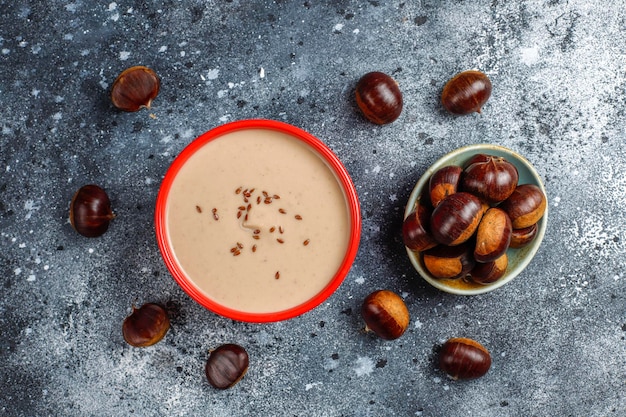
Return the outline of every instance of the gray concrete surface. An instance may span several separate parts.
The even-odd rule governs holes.
[[[164,2],[0,1],[0,411],[4,416],[626,416],[626,231],[626,100],[626,2],[593,0],[451,1],[221,1],[169,0]],[[325,141],[343,160],[359,191],[363,217],[362,241],[355,264],[341,288],[318,309],[290,321],[264,325],[240,323],[216,316],[191,300],[174,282],[160,258],[151,221],[160,180],[174,157],[196,136],[222,123],[247,118],[279,119],[305,129]],[[549,228],[542,246],[530,266],[510,284],[485,295],[461,298],[431,288],[410,267],[399,234],[405,202],[415,182],[432,162],[459,146],[483,142],[504,145],[525,155],[544,178],[550,204]],[[357,110],[352,93],[358,77],[374,69],[394,75],[404,92],[405,108],[397,122],[381,128],[366,121]],[[402,338],[388,343],[361,332],[360,303],[367,294],[382,287],[403,294],[411,314],[410,328]],[[155,115],[116,112],[107,98],[112,82],[124,68],[139,64],[150,66],[162,77],[162,88],[152,110]],[[98,183],[109,191],[117,217],[104,237],[89,240],[74,233],[67,219],[72,193],[86,183]],[[479,339],[493,354],[493,367],[483,379],[456,383],[435,367],[437,346],[455,335]],[[473,67],[489,74],[495,89],[482,114],[453,118],[438,103],[442,87],[455,73]],[[167,304],[173,311],[171,330],[160,344],[146,349],[130,348],[121,337],[121,323],[133,305],[149,301]],[[206,381],[203,370],[208,350],[230,341],[248,348],[251,370],[233,390],[215,391]]]

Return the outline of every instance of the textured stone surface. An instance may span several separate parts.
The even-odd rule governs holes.
[[[38,2],[0,0],[0,401],[0,415],[119,416],[123,415],[288,416],[622,416],[626,414],[626,260],[626,167],[626,2],[590,0],[462,1],[168,1],[145,5],[140,2]],[[309,131],[327,143],[343,159],[360,193],[363,218],[362,242],[356,262],[342,287],[319,308],[291,321],[264,325],[237,323],[210,313],[188,298],[170,277],[158,253],[152,223],[154,204],[162,176],[177,153],[197,135],[224,122],[255,117],[283,120]],[[511,283],[489,294],[471,297],[452,296],[429,287],[411,268],[399,236],[404,205],[415,182],[432,162],[457,147],[480,142],[500,144],[525,154],[544,178],[550,205],[550,222],[544,242],[530,266]],[[352,96],[355,80],[372,69],[387,72],[397,79],[405,96],[405,111],[395,123],[381,128],[366,121],[358,112]],[[389,343],[361,333],[360,302],[370,292],[379,288],[393,289],[405,298],[412,317],[409,331],[400,339]],[[454,335],[476,338],[493,353],[493,366],[484,378],[469,382],[452,382],[435,367],[437,347]],[[162,78],[162,89],[151,112],[123,113],[113,110],[107,94],[118,72],[137,63],[153,67]],[[68,205],[74,191],[89,182],[108,189],[117,217],[106,235],[97,239],[81,238],[68,223]],[[439,103],[441,88],[456,72],[477,67],[491,77],[495,91],[480,115],[448,116]],[[173,308],[172,329],[161,343],[145,349],[134,349],[124,343],[120,328],[133,303],[160,302]],[[208,350],[228,341],[247,347],[251,363],[247,376],[232,390],[218,392],[207,384],[203,369]]]

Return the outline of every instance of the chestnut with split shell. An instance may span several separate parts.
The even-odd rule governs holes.
[[[484,263],[494,261],[503,255],[508,248],[511,239],[512,227],[510,218],[504,211],[496,207],[492,207],[485,212],[478,227],[476,235],[476,242],[474,252],[475,261]]]
[[[445,198],[435,207],[431,216],[430,227],[432,235],[436,241],[444,245],[453,246],[458,245],[470,239],[476,230],[487,207],[481,201],[478,197],[466,192],[460,192],[449,195]]]
[[[445,342],[440,351],[439,362],[440,368],[453,379],[472,379],[484,376],[488,371],[491,365],[491,355],[483,345],[476,341],[468,338],[461,337],[459,338],[452,338]]]
[[[249,365],[249,356],[246,350],[240,345],[229,343],[220,346],[211,352],[205,366],[205,374],[210,384],[215,388],[224,390],[233,386],[241,380],[247,372]]]
[[[69,217],[71,226],[80,234],[86,237],[97,237],[103,235],[108,229],[110,222],[115,216],[111,208],[111,202],[105,190],[98,186],[93,184],[89,184],[81,187],[75,193],[70,204],[70,212]]]
[[[443,106],[451,113],[458,115],[464,115],[476,112],[480,113],[481,109],[490,97],[492,90],[492,84],[487,75],[479,71],[473,70],[470,70],[459,73],[447,82],[442,91],[441,100]]]
[[[431,210],[425,205],[420,202],[418,202],[413,212],[407,216],[403,223],[402,231],[403,241],[404,245],[408,248],[415,251],[423,251],[431,248],[437,245],[429,230],[429,222],[431,214]]]
[[[518,185],[519,175],[516,167],[511,163],[502,157],[480,154],[473,158],[464,170],[461,182],[461,190],[471,193],[485,200],[491,204],[496,204],[508,198],[513,192]]]
[[[361,313],[366,325],[366,330],[372,331],[381,338],[387,340],[393,340],[402,336],[408,327],[410,318],[408,310],[402,298],[394,292],[387,290],[377,290],[367,296],[364,301],[361,308]]]
[[[511,195],[499,207],[509,215],[513,229],[522,229],[531,226],[539,221],[545,212],[547,204],[547,200],[542,190],[537,186],[533,184],[522,184],[517,187]]]
[[[472,255],[472,248],[468,242],[457,246],[450,246],[440,245],[423,253],[423,260],[425,268],[436,278],[441,279],[456,279],[464,277],[468,275],[475,265],[475,261]]]
[[[157,97],[160,89],[160,82],[158,77],[152,69],[144,66],[133,66],[123,71],[118,76],[113,84],[111,92],[111,99],[115,107],[128,112],[135,112],[143,108],[149,109],[153,100]]]
[[[390,76],[381,72],[370,72],[362,76],[357,83],[355,92],[356,102],[366,118],[372,122],[381,125],[390,123],[394,121],[400,116],[403,106],[403,100],[401,92],[397,82]]]
[[[446,166],[435,171],[431,177],[429,183],[429,195],[432,206],[435,207],[446,197],[457,192],[463,170],[460,166],[454,165]]]
[[[512,248],[521,248],[526,246],[531,243],[537,234],[538,230],[538,224],[536,223],[528,227],[519,229],[512,229],[511,240],[509,246]]]

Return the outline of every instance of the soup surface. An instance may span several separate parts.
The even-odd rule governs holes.
[[[166,216],[167,231],[176,259],[185,273],[197,288],[217,303],[241,312],[260,313],[278,312],[299,305],[312,298],[327,286],[341,265],[348,246],[350,221],[346,198],[335,175],[318,154],[305,143],[289,135],[269,129],[248,129],[228,133],[205,144],[188,159],[175,177],[167,198]]]

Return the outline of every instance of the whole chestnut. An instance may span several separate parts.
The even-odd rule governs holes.
[[[478,227],[476,235],[476,242],[474,252],[475,261],[484,263],[494,261],[502,256],[508,248],[511,239],[512,227],[510,218],[504,211],[496,207],[492,207],[485,212]]]
[[[165,335],[170,327],[169,317],[167,311],[160,305],[153,303],[147,303],[138,308],[133,307],[133,311],[124,321],[122,325],[122,331],[125,341],[132,346],[137,347],[145,347],[153,345],[160,341]]]
[[[158,77],[153,70],[144,66],[134,66],[122,71],[115,80],[112,86],[111,95],[111,99],[114,106],[122,110],[130,112],[134,112],[144,108],[150,108],[152,102],[158,94],[160,89],[160,82]]]
[[[467,338],[452,338],[445,342],[440,351],[439,362],[440,368],[446,373],[454,379],[472,379],[481,377],[487,373],[491,365],[491,357],[487,349],[477,341]]]
[[[488,100],[492,91],[492,84],[487,75],[479,71],[474,70],[470,70],[459,73],[446,83],[442,91],[441,100],[443,106],[451,113],[459,115],[463,115],[475,112],[480,113],[481,109]]]
[[[361,110],[366,118],[374,123],[381,125],[390,123],[396,120],[401,114],[403,107],[403,98],[398,84],[393,78],[386,74],[381,72],[369,72],[361,77],[357,83],[355,92],[357,105]]]
[[[536,223],[528,227],[520,229],[513,229],[512,231],[510,245],[508,245],[512,248],[521,248],[527,245],[532,242],[537,234],[538,230],[538,224]]]
[[[232,387],[242,379],[248,370],[249,364],[249,356],[246,350],[240,345],[229,343],[220,346],[211,352],[205,366],[205,374],[210,384],[214,387],[222,390]]]
[[[538,222],[544,214],[547,203],[546,197],[541,189],[537,185],[531,184],[523,184],[516,187],[514,191],[499,207],[509,215],[513,229],[521,229],[529,227]]]
[[[430,228],[432,235],[436,241],[444,245],[452,246],[460,244],[468,240],[475,232],[486,208],[479,198],[467,192],[457,192],[446,197],[435,207],[432,213],[430,223]]]
[[[70,212],[69,217],[72,227],[80,234],[86,237],[98,237],[105,233],[108,229],[110,222],[115,216],[111,208],[111,202],[105,190],[98,186],[93,184],[89,184],[81,187],[74,194],[70,204]]]
[[[406,331],[410,319],[409,312],[402,298],[394,292],[387,290],[377,290],[367,296],[364,301],[361,308],[361,313],[366,325],[366,330],[372,331],[381,338],[387,340],[393,340],[399,338]]]
[[[464,277],[468,275],[474,267],[475,261],[472,255],[472,248],[468,242],[457,246],[450,246],[440,245],[427,251],[423,252],[423,262],[425,267],[434,278],[443,279],[456,279]]]
[[[415,251],[423,251],[431,248],[437,245],[437,243],[431,235],[429,231],[429,222],[432,211],[418,200],[414,211],[407,216],[403,223],[402,230],[403,242],[408,249]]]
[[[464,170],[461,182],[461,190],[471,193],[485,200],[491,204],[496,204],[503,201],[511,195],[518,184],[519,176],[517,169],[514,165],[502,157],[481,154],[471,159],[472,163],[467,166]]]
[[[429,181],[429,196],[433,207],[435,207],[446,197],[457,192],[461,176],[463,170],[460,166],[454,165],[450,165],[441,168],[434,172]]]
[[[508,265],[508,257],[506,252],[494,261],[485,263],[479,263],[478,261],[470,273],[471,280],[479,284],[490,284],[502,278],[506,272]]]

